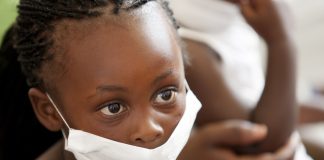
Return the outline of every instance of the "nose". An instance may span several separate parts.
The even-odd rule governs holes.
[[[162,142],[161,138],[162,139],[164,132],[164,130],[162,126],[157,122],[153,119],[142,116],[142,118],[138,121],[134,122],[136,123],[136,128],[131,137],[132,140],[135,145],[142,147],[149,148],[151,149],[159,146]]]

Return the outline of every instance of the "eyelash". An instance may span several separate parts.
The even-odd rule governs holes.
[[[162,106],[171,105],[175,102],[177,97],[178,91],[177,87],[168,87],[158,91],[153,97],[152,99],[155,106]],[[111,101],[111,102],[104,104],[99,107],[99,111],[106,116],[113,118],[114,116],[114,118],[118,117],[128,110],[129,108],[124,104],[119,101]],[[160,95],[171,90],[171,95],[173,99],[171,102],[167,102],[163,104],[159,102],[155,102],[155,101],[158,97]],[[110,112],[108,107],[113,107],[110,105],[117,105],[115,104],[120,105],[117,107],[121,107],[121,111],[119,111],[115,113],[110,114],[107,112]],[[106,112],[105,110],[106,108]],[[104,113],[105,112],[107,113]]]
[[[177,97],[176,97],[178,93],[178,89],[175,87],[171,87],[164,89],[158,92],[153,98],[153,103],[158,106],[168,105],[173,104],[176,100]],[[155,101],[159,96],[160,95],[169,91],[170,91],[171,91],[171,98],[173,98],[173,101],[165,103],[166,104],[157,104],[160,102],[155,102]]]
[[[113,102],[115,103],[110,103],[106,105],[105,105],[100,109],[103,113],[103,109],[108,109],[109,111],[110,113],[111,111],[111,115],[108,116],[111,116],[116,115],[121,113],[122,112],[126,110],[126,107],[120,103],[118,102]],[[113,114],[111,110],[116,109],[116,107],[117,107],[121,108],[117,110],[118,111],[114,113]],[[116,106],[117,105],[119,106]],[[109,108],[110,107],[112,108]]]

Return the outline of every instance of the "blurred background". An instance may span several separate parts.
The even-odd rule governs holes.
[[[292,4],[292,8],[295,15],[296,21],[296,41],[299,53],[298,60],[298,70],[299,76],[308,86],[317,85],[323,85],[324,81],[324,65],[323,61],[324,57],[324,40],[323,42],[324,34],[324,9],[323,11],[324,4],[324,0],[314,0],[310,1],[302,0],[295,0]]]
[[[324,0],[314,0],[310,1],[304,0],[295,0],[292,4],[292,8],[296,18],[296,39],[297,47],[299,52],[298,57],[298,64],[299,84],[301,92],[306,95],[304,100],[310,103],[318,103],[313,106],[322,107],[324,110],[324,101],[323,96],[317,96],[318,92],[316,88],[321,87],[323,90],[324,82],[324,13]],[[324,159],[324,125],[323,120],[322,122],[314,123],[300,126],[299,130],[301,134],[308,151],[314,158],[319,160]]]
[[[2,42],[2,37],[4,33],[6,30],[14,20],[17,14],[16,11],[16,5],[18,2],[18,0],[0,0],[0,38],[0,42]]]

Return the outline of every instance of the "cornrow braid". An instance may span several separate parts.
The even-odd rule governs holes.
[[[164,0],[21,0],[18,6],[18,15],[15,26],[15,48],[19,54],[18,61],[20,62],[22,71],[27,78],[27,82],[30,87],[36,87],[44,90],[43,81],[39,74],[43,63],[52,59],[55,54],[53,48],[54,44],[53,35],[56,22],[66,19],[82,20],[82,19],[98,17],[103,14],[102,8],[112,4],[113,6],[112,14],[118,15],[119,11],[122,9],[127,11],[135,9],[145,4],[150,1],[158,1],[165,10],[170,18],[171,22],[177,28],[175,20],[172,16],[173,14],[166,1]]]

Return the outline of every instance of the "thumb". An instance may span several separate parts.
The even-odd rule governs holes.
[[[238,120],[231,120],[229,121],[222,122],[220,123],[216,123],[210,124],[204,127],[201,131],[201,139],[204,144],[208,145],[217,146],[221,145],[230,146],[244,146],[248,145],[253,144],[264,139],[265,138],[267,133],[267,129],[265,125],[254,124],[250,122],[246,121]]]

